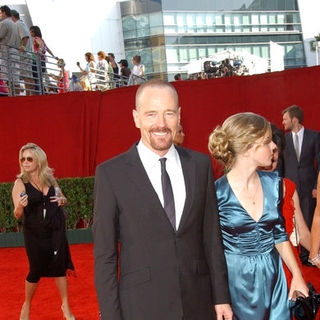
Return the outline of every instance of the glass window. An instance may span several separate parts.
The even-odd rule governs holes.
[[[135,17],[131,16],[127,16],[122,19],[122,27],[124,32],[127,31],[131,31],[136,29],[136,21]]]
[[[215,17],[215,24],[218,25],[222,25],[223,23],[223,18],[222,14],[216,14]]]
[[[164,33],[167,34],[175,34],[177,32],[176,27],[169,27],[165,26],[164,29]]]
[[[149,21],[150,27],[161,26],[163,24],[162,19],[162,14],[159,12],[155,12],[157,13],[150,13],[149,16]]]
[[[189,25],[193,25],[197,24],[195,22],[195,14],[187,14],[187,24]]]
[[[242,18],[242,24],[245,25],[249,25],[250,23],[249,15],[243,15]]]
[[[197,14],[196,18],[197,32],[206,32],[205,15],[206,14]]]
[[[226,26],[230,26],[232,24],[231,19],[232,21],[231,16],[232,15],[227,15],[227,13],[224,17],[224,22]]]
[[[207,55],[206,50],[207,52],[206,48],[200,48],[198,49],[199,59],[207,57]]]
[[[300,23],[300,18],[298,13],[293,13],[293,22],[296,23]]]
[[[197,60],[198,59],[197,54],[197,49],[195,48],[190,48],[189,51],[189,59],[190,61],[195,60]]]
[[[137,33],[135,28],[134,30],[128,31],[124,31],[123,33],[124,39],[130,39],[135,38],[137,37]]]
[[[197,14],[196,18],[196,22],[197,26],[200,26],[205,25],[205,14]]]
[[[251,17],[251,24],[254,25],[258,25],[259,23],[259,15],[257,14],[252,14]]]
[[[233,21],[235,26],[240,26],[241,22],[240,17],[240,15],[234,15],[233,17]]]
[[[262,46],[261,49],[261,57],[264,58],[269,58],[270,54],[269,53],[269,46]]]
[[[137,32],[137,37],[141,37],[148,36],[149,34],[149,28],[146,28],[142,29],[138,29]]]
[[[160,27],[151,27],[150,30],[150,35],[155,35],[162,34],[164,33],[163,26],[158,26]]]
[[[180,62],[188,62],[188,52],[186,48],[179,48],[179,52]]]
[[[276,24],[276,15],[274,14],[269,14],[269,24]]]
[[[177,14],[177,24],[180,28],[181,27],[185,26],[185,15],[183,14]]]
[[[298,59],[303,59],[304,57],[304,52],[302,44],[296,44],[295,46],[294,44],[295,52],[295,57]]]
[[[260,23],[265,25],[268,24],[268,16],[265,14],[261,14],[260,17]]]
[[[260,56],[260,47],[256,46],[254,47],[253,48],[253,55],[258,56]]]
[[[207,14],[206,17],[206,25],[208,26],[212,26],[214,23],[214,16],[211,14]]]
[[[277,23],[280,24],[284,24],[285,22],[285,15],[283,14],[278,14],[277,17]]]
[[[159,47],[153,47],[151,48],[152,54],[153,63],[159,64],[164,61],[166,57],[165,55],[165,51],[163,46]]]
[[[178,49],[174,48],[168,48],[166,49],[167,63],[174,63],[178,62]]]
[[[163,16],[164,25],[175,25],[175,14],[173,14],[165,13]]]
[[[208,57],[213,56],[216,52],[216,48],[214,47],[209,47],[208,50]]]
[[[137,29],[146,28],[150,27],[149,26],[149,23],[148,16],[144,15],[141,15],[136,17],[136,23]]]

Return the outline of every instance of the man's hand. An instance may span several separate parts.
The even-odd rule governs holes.
[[[232,320],[233,316],[233,313],[230,305],[228,304],[219,304],[214,306],[215,307],[216,317],[217,320]]]

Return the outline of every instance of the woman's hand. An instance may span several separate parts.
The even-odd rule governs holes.
[[[67,204],[67,199],[63,196],[53,196],[51,197],[50,198],[50,202],[57,202],[57,205],[60,206],[58,207],[63,206]]]
[[[305,295],[306,297],[309,296],[309,291],[307,286],[302,276],[300,275],[294,275],[292,279],[291,285],[289,293],[289,299],[292,300],[293,300],[294,296],[294,291],[298,291]]]
[[[310,263],[320,269],[320,256],[319,252],[316,256],[312,257],[310,256],[308,260]]]
[[[28,204],[28,195],[26,194],[25,193],[22,197],[21,195],[18,203],[18,207],[23,208],[25,208]]]

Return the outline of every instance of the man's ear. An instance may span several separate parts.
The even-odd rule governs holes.
[[[138,111],[135,109],[133,109],[132,112],[133,118],[136,128],[140,128],[140,124]]]

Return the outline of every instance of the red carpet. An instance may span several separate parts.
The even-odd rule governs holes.
[[[18,319],[20,310],[24,297],[24,282],[28,269],[28,263],[24,248],[0,248],[0,319],[6,320],[11,319]],[[77,273],[77,278],[68,277],[69,289],[69,297],[72,310],[78,320],[98,320],[98,309],[95,291],[93,281],[93,244],[82,244],[80,245],[70,245],[71,252]],[[43,278],[40,282],[39,286],[34,298],[31,313],[31,320],[50,320],[63,319],[60,307],[60,298],[53,279],[49,279]],[[312,282],[318,292],[320,291],[320,269],[303,267],[303,272],[306,281]]]
[[[93,280],[93,244],[83,244],[79,245],[70,245],[72,258],[77,272],[77,277],[68,277],[69,291],[69,301],[73,312],[77,320],[94,320],[98,319],[98,308],[95,290]],[[6,320],[10,319],[14,320],[19,318],[20,309],[24,299],[24,283],[26,275],[28,271],[28,262],[24,248],[0,248],[0,255],[0,319]],[[54,279],[43,278],[40,282],[33,301],[30,320],[62,320],[63,318],[60,307],[61,303],[59,294]]]

